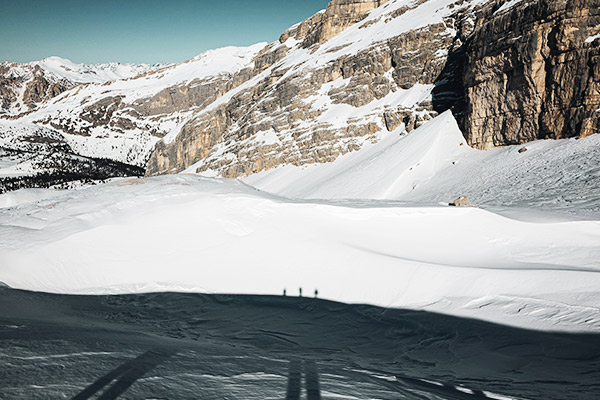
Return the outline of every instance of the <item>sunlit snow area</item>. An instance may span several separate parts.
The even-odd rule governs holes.
[[[600,137],[527,144],[528,152],[518,153],[519,146],[487,151],[475,151],[466,145],[451,114],[446,113],[407,135],[387,133],[379,142],[342,157],[333,163],[302,167],[283,167],[238,181],[209,178],[188,174],[150,178],[128,178],[74,190],[26,189],[0,195],[0,259],[0,281],[14,288],[57,293],[104,294],[168,291],[241,294],[297,295],[301,287],[306,295],[345,302],[434,311],[535,329],[594,332],[600,328],[600,267],[599,174],[597,161]],[[459,195],[467,195],[479,207],[465,208],[447,205]],[[567,164],[567,159],[577,156],[580,162]]]

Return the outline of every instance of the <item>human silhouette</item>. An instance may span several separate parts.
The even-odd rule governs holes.
[[[302,297],[302,289],[300,286],[299,291],[299,297]]]
[[[318,291],[319,290],[315,289],[314,296],[316,299],[318,296]]]
[[[286,296],[287,294],[287,292],[285,288],[283,291],[283,296]]]

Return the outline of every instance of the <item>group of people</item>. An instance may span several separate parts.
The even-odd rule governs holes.
[[[299,297],[302,297],[303,295],[302,289],[300,286],[299,291]],[[317,298],[318,296],[318,291],[316,288],[314,292],[314,297]],[[287,296],[287,291],[285,288],[283,291],[283,296]]]

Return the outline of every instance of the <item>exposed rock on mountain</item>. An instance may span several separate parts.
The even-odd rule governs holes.
[[[324,12],[319,13],[298,25],[289,32],[282,34],[282,41],[293,35],[296,39],[301,40],[303,47],[309,47],[318,43],[323,43],[337,35],[352,25],[363,20],[369,12],[387,2],[389,0],[332,0],[328,5]]]
[[[367,141],[376,140],[377,132],[402,128],[408,132],[435,115],[431,100],[431,91],[445,64],[445,56],[453,42],[452,21],[444,22],[442,16],[447,10],[423,7],[418,2],[400,8],[380,6],[372,15],[367,13],[385,2],[332,1],[326,10],[291,28],[281,36],[280,41],[267,47],[258,58],[252,85],[235,92],[224,101],[217,101],[186,124],[173,143],[159,142],[148,163],[147,174],[155,174],[179,172],[192,166],[191,171],[215,173],[225,177],[245,176],[263,170],[290,163],[296,165],[334,161],[339,155],[358,149]],[[426,12],[437,11],[430,26],[426,22]],[[340,27],[347,28],[343,33],[330,37]],[[363,34],[369,39],[366,45],[358,39]],[[269,67],[265,60],[274,62]],[[410,29],[411,23],[418,28]]]
[[[30,92],[31,104],[44,102],[41,108],[19,118],[15,123],[54,130],[76,154],[145,167],[147,176],[187,171],[231,178],[245,176],[287,164],[300,165],[329,162],[368,143],[378,142],[384,133],[406,134],[442,112],[451,108],[471,146],[484,149],[543,138],[557,138],[591,134],[600,131],[599,0],[539,0],[535,1],[459,0],[332,0],[326,9],[285,31],[276,43],[209,51],[185,63],[149,72],[132,79],[82,85],[66,90],[68,85],[55,87],[39,81]],[[23,104],[23,95],[8,84],[1,84],[2,104]],[[0,128],[14,123],[1,121]]]
[[[8,114],[26,112],[34,109],[37,105],[46,101],[75,86],[75,84],[65,79],[59,79],[57,80],[49,78],[39,66],[34,66],[25,76],[12,74],[12,69],[8,63],[4,63],[0,65],[0,102],[1,100],[0,114]]]
[[[454,200],[454,202],[450,203],[450,205],[458,207],[473,207],[468,197],[466,196],[461,196]]]
[[[465,46],[465,59],[464,81],[466,108],[463,120],[464,133],[470,145],[483,149],[547,138],[553,139],[589,135],[600,131],[600,40],[594,38],[600,31],[600,0],[543,0],[524,2],[515,7],[502,10],[502,2],[492,2],[485,7],[476,22],[477,26]]]

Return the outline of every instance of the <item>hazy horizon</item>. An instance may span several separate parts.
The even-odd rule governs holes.
[[[24,63],[54,56],[68,59],[76,63],[94,64],[111,62],[152,64],[162,62],[172,63],[185,61],[207,50],[228,46],[246,46],[261,42],[274,42],[286,29],[326,7],[329,0],[305,0],[301,2],[274,0],[222,0],[218,2],[202,0],[184,0],[168,3],[155,0],[131,0],[126,3],[111,0],[99,3],[76,0],[61,0],[53,2],[34,0],[5,3],[4,11],[0,16],[0,37],[4,38],[0,43],[0,62],[6,61]]]

